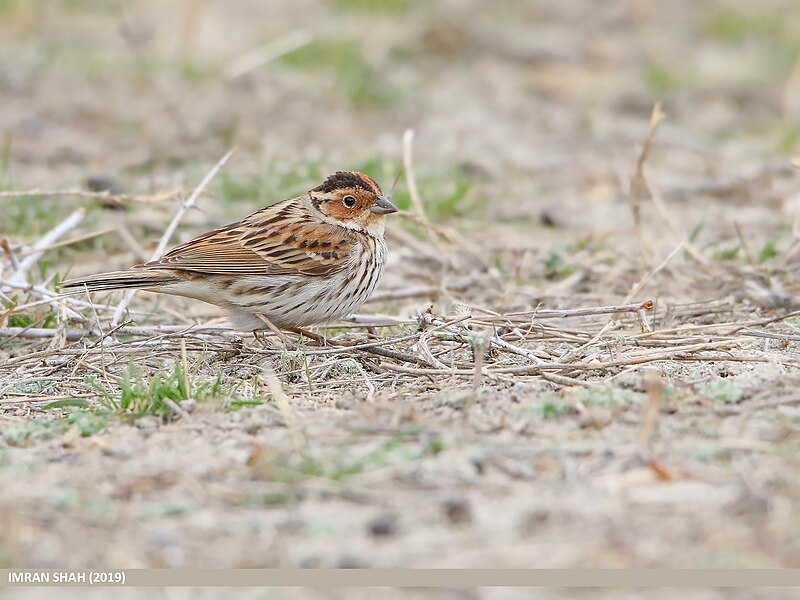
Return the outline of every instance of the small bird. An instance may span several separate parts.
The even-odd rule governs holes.
[[[387,255],[384,233],[386,216],[398,210],[373,179],[362,173],[339,171],[305,194],[266,207],[241,220],[206,233],[172,249],[157,260],[137,265],[126,271],[109,272],[62,282],[61,289],[68,290],[100,291],[122,289],[138,289],[193,298],[227,309],[232,325],[244,330],[258,330],[270,325],[280,329],[295,329],[333,320],[351,313],[363,304],[376,288],[381,278]]]

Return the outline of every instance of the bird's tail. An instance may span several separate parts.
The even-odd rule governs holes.
[[[60,290],[68,292],[78,292],[87,291],[91,292],[127,289],[152,289],[175,283],[179,281],[176,277],[165,271],[131,269],[133,270],[108,272],[85,277],[67,280],[60,284]]]

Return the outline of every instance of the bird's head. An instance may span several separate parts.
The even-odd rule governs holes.
[[[382,235],[386,215],[397,212],[397,208],[383,193],[379,185],[371,177],[359,172],[340,171],[331,175],[320,185],[309,191],[312,204],[328,220],[349,228],[365,231],[374,235]]]

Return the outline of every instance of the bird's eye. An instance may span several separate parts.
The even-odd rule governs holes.
[[[349,196],[345,196],[342,200],[343,204],[348,208],[352,208],[356,205],[356,201],[355,197],[348,195]]]

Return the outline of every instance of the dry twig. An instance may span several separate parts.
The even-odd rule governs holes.
[[[65,234],[75,228],[82,222],[86,215],[85,209],[79,208],[72,213],[63,221],[49,231],[32,246],[31,250],[27,255],[18,265],[10,277],[2,283],[9,285],[25,284],[27,272],[35,265],[47,249]]]
[[[646,264],[650,264],[652,252],[645,234],[641,215],[641,195],[644,179],[644,166],[658,127],[665,117],[661,109],[660,103],[656,103],[653,108],[650,119],[648,132],[645,138],[633,173],[630,179],[628,199],[639,241],[643,259]]]

